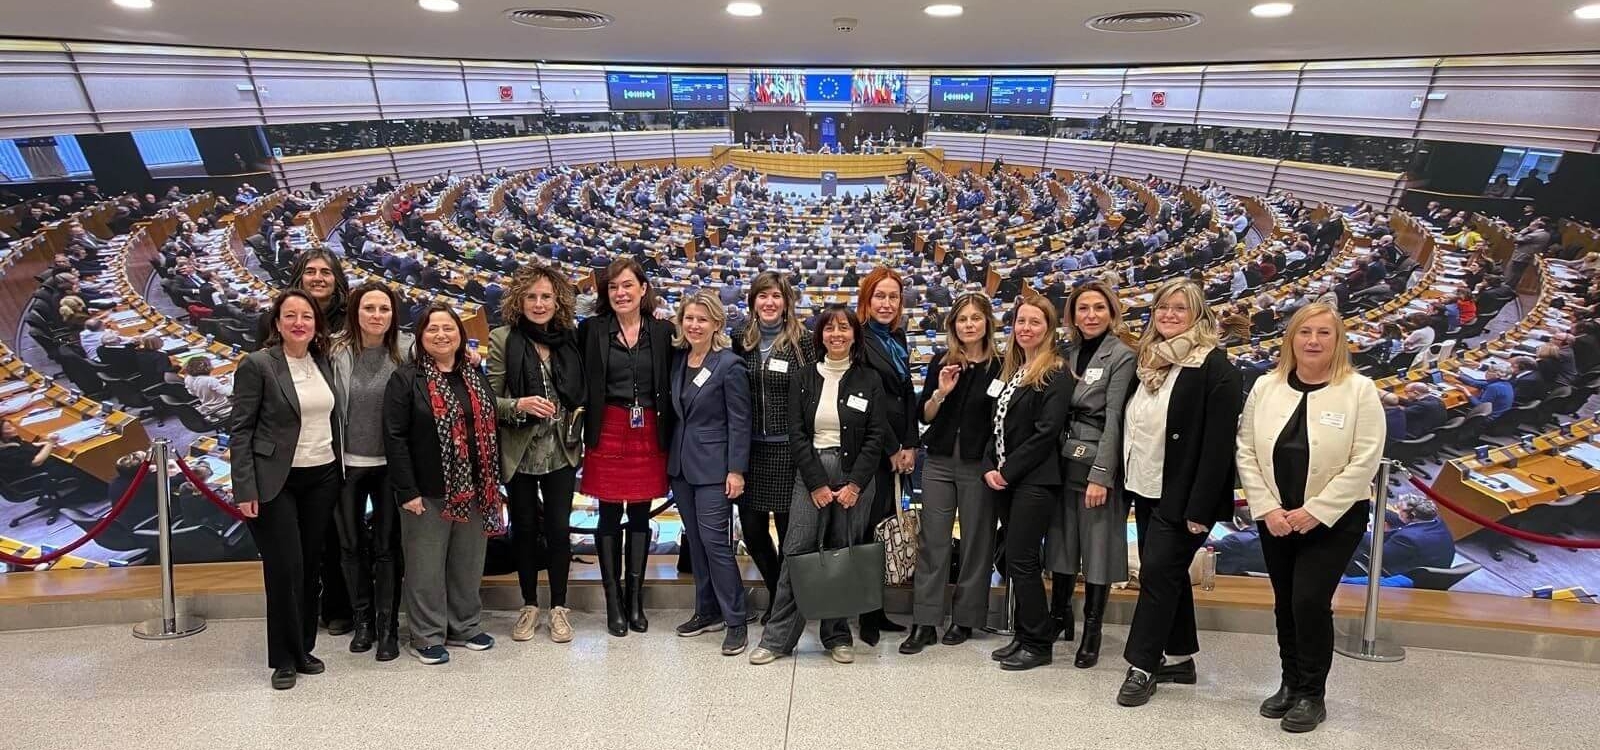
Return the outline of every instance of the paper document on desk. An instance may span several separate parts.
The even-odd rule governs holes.
[[[32,404],[39,398],[40,395],[30,390],[27,392],[18,394],[0,402],[0,415],[8,415],[26,408]]]
[[[1462,367],[1459,371],[1459,374],[1465,377],[1480,381],[1486,379],[1486,373],[1482,370]]]
[[[1564,454],[1589,465],[1591,468],[1600,469],[1600,447],[1588,442],[1581,442],[1570,445],[1564,450]]]
[[[27,381],[17,380],[6,382],[0,386],[0,398],[8,397],[21,391],[30,389],[32,387]]]
[[[1519,478],[1514,475],[1507,473],[1499,473],[1497,474],[1486,475],[1488,478],[1502,482],[1513,491],[1522,494],[1533,494],[1539,491],[1536,488],[1524,482]]]
[[[91,439],[106,433],[106,423],[101,419],[90,419],[64,428],[53,433],[60,445],[69,445]]]
[[[58,418],[63,412],[62,408],[51,408],[29,413],[20,420],[20,425],[27,426],[52,420]]]
[[[141,313],[136,310],[124,310],[112,314],[108,316],[108,320],[119,325],[124,325],[140,321],[142,317]]]

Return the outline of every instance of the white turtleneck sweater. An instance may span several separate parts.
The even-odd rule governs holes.
[[[813,447],[820,450],[840,447],[840,416],[838,412],[838,391],[842,379],[850,367],[849,359],[835,360],[825,357],[815,365],[824,380],[814,421]]]

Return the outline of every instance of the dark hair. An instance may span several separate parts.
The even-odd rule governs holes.
[[[424,347],[424,332],[432,315],[436,313],[446,314],[458,329],[458,342],[454,360],[454,368],[458,370],[466,365],[466,356],[467,336],[461,319],[453,308],[443,302],[431,302],[417,315],[413,329],[414,333],[413,358],[419,364],[431,356]]]
[[[619,257],[608,264],[595,280],[597,295],[595,306],[595,315],[614,315],[609,298],[609,281],[619,274],[626,272],[632,273],[646,289],[640,302],[639,307],[641,317],[648,318],[653,316],[658,304],[658,297],[655,289],[641,265],[631,257]]]
[[[813,348],[819,358],[825,358],[827,349],[823,341],[823,331],[834,319],[844,319],[852,329],[853,339],[849,359],[853,362],[859,361],[860,353],[863,347],[864,328],[861,322],[847,305],[837,303],[829,305],[817,314],[813,324],[812,333]]]
[[[307,303],[312,310],[316,327],[309,349],[313,353],[320,354],[327,351],[329,341],[327,325],[324,321],[324,313],[313,298],[304,290],[297,288],[290,288],[280,291],[273,301],[267,315],[268,327],[268,335],[263,344],[264,348],[282,345],[283,339],[277,325],[282,306],[288,299],[297,298]]]
[[[209,375],[212,371],[212,367],[209,356],[196,356],[184,361],[183,374],[190,376],[204,376]]]
[[[354,354],[358,354],[364,349],[360,325],[360,309],[361,301],[366,294],[377,292],[386,296],[391,306],[391,322],[383,337],[382,346],[389,354],[392,361],[398,365],[403,359],[403,354],[398,348],[401,308],[398,295],[388,284],[378,281],[368,281],[350,292],[349,300],[351,304],[346,304],[344,333],[340,340],[340,345],[346,347]]]
[[[320,247],[313,247],[303,252],[296,260],[289,273],[289,277],[294,288],[300,288],[304,272],[311,261],[322,260],[328,265],[334,276],[334,291],[325,312],[332,313],[341,309],[350,292],[347,279],[340,259],[328,249]],[[344,321],[324,320],[319,315],[319,325],[332,325]]]

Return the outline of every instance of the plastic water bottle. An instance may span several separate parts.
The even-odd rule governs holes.
[[[1215,587],[1216,565],[1216,551],[1214,546],[1207,546],[1202,560],[1201,581],[1201,589],[1205,591],[1212,591]]]

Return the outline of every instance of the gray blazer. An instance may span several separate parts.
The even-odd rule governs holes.
[[[1122,450],[1123,412],[1132,393],[1131,385],[1135,376],[1136,355],[1115,333],[1109,333],[1093,355],[1073,391],[1068,427],[1065,435],[1075,439],[1098,444],[1097,456],[1088,478],[1090,482],[1110,488],[1116,487],[1120,477]],[[1075,366],[1078,346],[1069,344],[1065,352],[1068,367]]]
[[[300,404],[282,347],[276,346],[247,354],[239,363],[234,375],[229,445],[232,484],[236,501],[270,502],[282,491],[290,471],[301,428]],[[336,387],[330,361],[325,355],[317,355],[314,360],[334,395],[336,407],[330,417],[336,461],[342,468],[343,430],[339,415],[343,410],[342,395]]]

